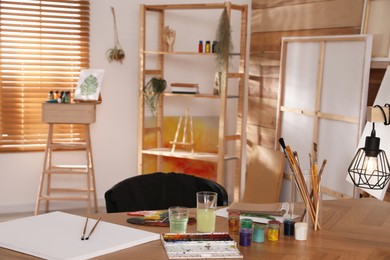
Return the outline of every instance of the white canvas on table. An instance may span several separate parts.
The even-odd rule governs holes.
[[[14,220],[0,223],[0,246],[9,249],[31,255],[46,259],[88,259],[159,239],[159,234],[101,221],[96,227],[93,233],[88,240],[81,240],[82,232],[87,218],[61,212],[53,212],[45,214],[24,218]],[[88,235],[97,220],[89,219],[86,234]]]

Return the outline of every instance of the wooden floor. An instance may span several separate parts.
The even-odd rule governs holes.
[[[32,211],[30,212],[26,212],[10,213],[0,214],[0,222],[2,222],[15,219],[32,216],[34,215],[34,212]],[[77,215],[85,215],[87,214],[87,210],[84,208],[80,208],[76,209],[70,209],[62,210],[60,211],[65,212]],[[106,213],[106,208],[104,207],[99,207],[98,209],[99,213]]]

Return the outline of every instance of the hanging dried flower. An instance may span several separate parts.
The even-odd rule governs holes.
[[[114,48],[109,49],[106,53],[106,57],[108,60],[110,62],[114,60],[120,61],[122,64],[122,62],[125,57],[125,53],[120,44],[119,41],[117,26],[116,22],[115,11],[113,7],[111,7],[112,14],[113,16],[114,26],[115,40],[114,44]]]

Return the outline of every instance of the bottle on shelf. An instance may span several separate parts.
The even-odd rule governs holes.
[[[212,53],[216,53],[217,51],[218,45],[218,41],[213,41],[212,48]]]
[[[203,41],[199,41],[198,47],[198,51],[199,53],[203,53]]]
[[[210,53],[211,50],[210,41],[206,41],[205,48],[205,53]]]

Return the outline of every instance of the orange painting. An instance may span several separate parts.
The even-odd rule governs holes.
[[[202,152],[217,153],[218,151],[217,147],[218,143],[218,117],[193,117],[194,147],[194,152]],[[167,157],[163,157],[163,163],[162,172],[169,172],[186,173],[210,179],[216,180],[216,164],[211,162]],[[163,148],[170,148],[173,146],[169,142],[174,140],[177,127],[179,121],[179,117],[165,117],[163,120]],[[148,173],[157,171],[156,164],[157,164],[157,160],[156,156],[150,155],[144,155],[144,173]],[[156,132],[151,132],[144,135],[145,148],[156,148]],[[155,120],[152,118],[147,118],[147,124]],[[182,131],[180,131],[178,140],[182,140]],[[184,147],[176,146],[176,149],[185,149]]]

